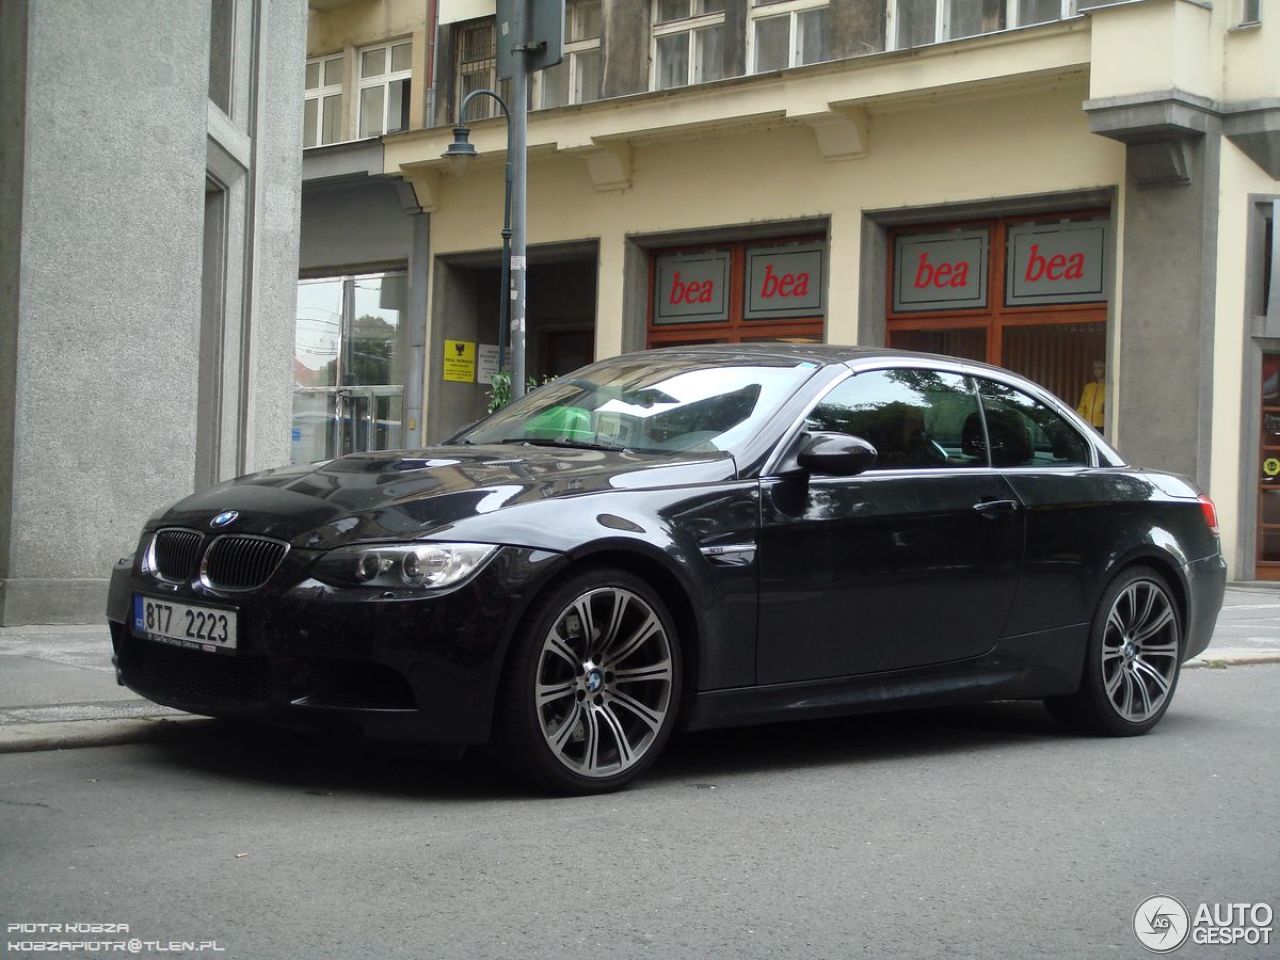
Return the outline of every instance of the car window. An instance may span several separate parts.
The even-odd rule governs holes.
[[[1040,467],[1087,466],[1090,462],[1088,443],[1073,426],[1049,406],[1020,390],[997,382],[979,378],[978,383],[989,438],[992,463],[998,467]]]
[[[859,436],[877,449],[877,459],[871,470],[987,466],[978,402],[972,386],[964,376],[926,369],[907,368],[859,373],[837,386],[811,411],[806,424],[810,431],[833,431]]]
[[[757,358],[694,358],[672,355],[617,358],[589,366],[546,385],[504,408],[455,439],[467,444],[540,443],[622,449],[643,453],[736,453],[777,409],[819,366],[812,361]]]

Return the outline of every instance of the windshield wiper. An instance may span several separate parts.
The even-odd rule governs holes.
[[[595,442],[573,440],[565,438],[535,438],[522,437],[518,438],[508,438],[497,442],[501,444],[525,444],[529,445],[564,448],[598,450],[617,452],[631,452],[629,448],[624,446]]]

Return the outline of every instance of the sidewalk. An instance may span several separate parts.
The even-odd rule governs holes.
[[[180,735],[206,720],[153,704],[115,683],[108,630],[105,625],[0,627],[0,753],[115,744]],[[1280,662],[1280,583],[1231,583],[1211,646],[1185,667],[1228,667],[1248,664]]]

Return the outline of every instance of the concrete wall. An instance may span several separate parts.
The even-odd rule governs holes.
[[[0,610],[4,604],[3,589],[9,575],[11,535],[15,422],[13,400],[16,390],[18,327],[17,319],[20,306],[20,238],[22,232],[27,54],[27,0],[0,4],[0,117],[6,118],[6,135],[0,138]]]
[[[0,409],[12,410],[13,439],[3,447],[12,464],[5,566],[0,572],[0,623],[92,621],[101,617],[110,564],[132,550],[148,513],[192,491],[201,444],[231,451],[230,466],[245,469],[288,462],[289,383],[295,277],[301,104],[301,78],[304,20],[298,4],[263,0],[259,40],[271,56],[253,57],[253,3],[238,5],[248,29],[237,29],[232,117],[209,105],[208,76],[210,8],[207,0],[173,0],[159,17],[152,5],[65,0],[25,4],[28,20],[22,133],[20,279],[14,323],[13,379],[0,380]],[[226,253],[228,312],[235,317],[219,359],[200,356],[206,172],[214,149],[243,167],[236,211],[245,245]],[[233,411],[216,439],[197,433],[198,370],[213,361],[232,379]],[[0,214],[11,225],[14,206],[3,201]],[[17,44],[5,29],[5,50]]]

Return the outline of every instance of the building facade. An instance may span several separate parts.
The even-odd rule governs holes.
[[[142,523],[157,507],[228,478],[289,461],[290,396],[288,375],[294,337],[302,128],[301,101],[306,23],[302,5],[281,0],[171,0],[159,15],[155,4],[6,0],[0,10],[0,270],[0,624],[95,622],[104,616],[107,579],[115,559],[133,552]]]
[[[1187,474],[1215,496],[1233,578],[1280,578],[1280,292],[1280,257],[1273,239],[1280,180],[1280,6],[1276,0],[1146,0],[1110,5],[1073,0],[568,0],[562,65],[536,76],[530,93],[528,207],[528,371],[537,378],[557,375],[586,360],[651,346],[764,339],[892,345],[992,361],[1032,376],[1084,411],[1132,461]],[[506,124],[484,99],[460,119],[461,99],[474,88],[506,89],[496,74],[497,22],[493,0],[441,0],[421,7],[427,19],[359,39],[365,47],[409,42],[408,120],[377,141],[383,164],[369,176],[394,179],[404,208],[424,221],[418,246],[395,263],[417,264],[422,310],[405,321],[425,349],[406,366],[406,380],[421,376],[421,403],[411,421],[432,442],[483,413],[497,329]],[[363,47],[338,41],[339,29],[310,50],[315,61],[346,50],[327,95],[348,98],[334,122],[352,131],[354,98],[390,104],[396,95],[365,94],[352,59]],[[395,19],[398,2],[353,1],[312,6],[312,38],[343,18]],[[481,160],[464,176],[451,176],[442,157],[458,119],[466,120]],[[352,249],[343,263],[379,262]]]

